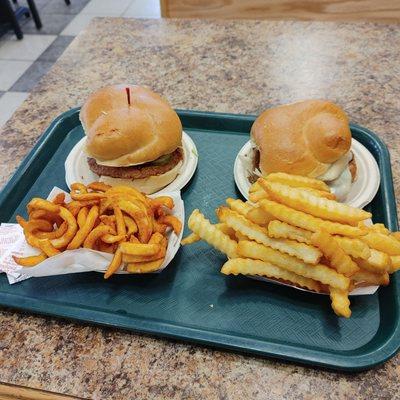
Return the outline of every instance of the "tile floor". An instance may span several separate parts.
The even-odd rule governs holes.
[[[20,22],[24,37],[21,41],[17,40],[11,29],[0,38],[0,127],[4,124],[27,97],[32,89],[47,72],[69,44],[80,31],[86,28],[92,18],[99,16],[111,16],[133,18],[160,18],[160,9],[159,0],[71,0],[71,5],[67,6],[63,0],[35,0],[43,25],[42,30],[37,30],[32,19],[23,17]],[[24,1],[20,0],[20,5],[26,5]]]

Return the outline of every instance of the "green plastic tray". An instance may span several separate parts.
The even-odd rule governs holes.
[[[352,315],[350,319],[337,318],[331,310],[329,297],[307,293],[278,285],[252,280],[245,277],[226,277],[219,272],[225,257],[202,242],[181,249],[166,270],[160,274],[116,276],[106,282],[99,273],[88,273],[30,279],[10,287],[4,274],[0,275],[0,304],[33,312],[162,336],[234,350],[338,369],[351,370],[366,369],[383,362],[395,354],[400,345],[398,279],[395,275],[388,287],[380,288],[376,295],[351,297]],[[199,153],[198,170],[183,192],[187,216],[195,208],[199,208],[210,218],[215,220],[214,209],[228,197],[240,197],[233,180],[233,166],[236,154],[246,141],[254,116],[219,114],[189,111],[178,111],[185,130],[195,142]],[[25,214],[25,206],[32,196],[46,196],[54,185],[66,189],[64,178],[64,162],[70,150],[83,135],[76,108],[60,115],[49,127],[0,194],[0,222],[14,221],[16,213]],[[391,229],[397,229],[397,219],[388,149],[377,136],[360,126],[351,125],[353,136],[369,149],[378,162],[382,179],[380,189],[370,206],[377,222],[382,222]]]

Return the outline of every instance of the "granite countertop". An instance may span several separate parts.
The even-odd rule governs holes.
[[[89,93],[106,84],[127,82],[147,85],[166,96],[175,108],[255,114],[270,106],[308,98],[328,98],[342,105],[353,121],[371,129],[383,139],[390,148],[396,194],[400,200],[400,141],[397,136],[400,125],[400,104],[398,91],[400,87],[400,26],[379,24],[269,21],[131,20],[106,18],[94,20],[87,30],[80,34],[0,132],[0,185],[5,182],[51,121],[60,113],[81,104]],[[100,399],[190,398],[195,399],[277,399],[333,399],[396,398],[400,390],[400,354],[374,370],[357,374],[339,373],[226,352],[103,328],[28,315],[2,308],[0,318],[0,381],[84,397]]]

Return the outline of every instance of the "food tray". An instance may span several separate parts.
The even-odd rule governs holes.
[[[336,317],[331,309],[329,297],[299,291],[278,285],[253,280],[240,276],[223,276],[219,271],[226,257],[204,243],[201,242],[181,248],[168,268],[160,274],[114,276],[106,282],[100,274],[93,273],[75,274],[31,279],[10,286],[4,274],[0,275],[0,304],[28,311],[178,339],[244,352],[344,370],[357,370],[366,369],[383,362],[395,354],[400,344],[398,276],[392,276],[390,285],[369,296],[351,297],[352,316],[348,320]],[[233,165],[237,153],[246,141],[254,116],[248,116],[187,111],[178,111],[185,130],[195,142],[199,153],[198,168],[192,180],[182,192],[187,215],[195,208],[200,208],[210,219],[215,220],[214,209],[229,197],[240,197],[234,182]],[[59,116],[49,127],[0,194],[0,222],[14,222],[16,213],[25,214],[25,205],[34,196],[46,196],[55,185],[67,190],[64,178],[64,162],[71,149],[84,134],[78,118],[79,109],[73,109]],[[381,175],[381,187],[369,208],[374,213],[375,222],[382,222],[392,230],[397,230],[397,217],[388,150],[380,139],[367,129],[352,124],[351,129],[354,137],[368,148],[377,160]]]

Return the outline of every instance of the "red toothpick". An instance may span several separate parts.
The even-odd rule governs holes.
[[[126,91],[128,104],[129,106],[131,105],[130,96],[130,88],[128,87],[125,88]]]

